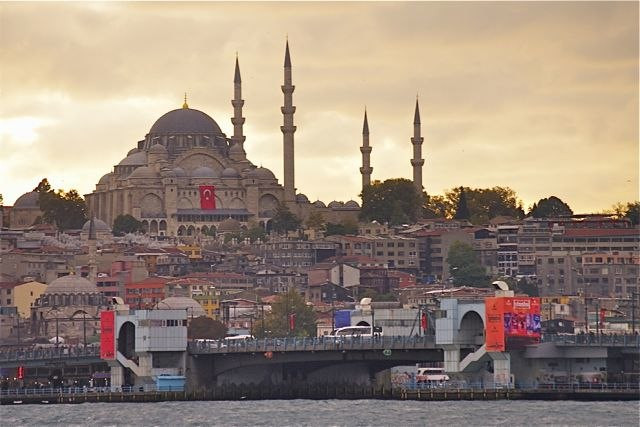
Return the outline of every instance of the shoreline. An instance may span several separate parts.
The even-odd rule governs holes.
[[[320,400],[363,400],[434,401],[482,401],[505,400],[572,401],[640,401],[640,391],[636,389],[578,390],[550,390],[538,389],[530,390],[508,389],[437,389],[415,390],[395,389],[355,386],[291,388],[287,389],[272,387],[265,388],[232,386],[208,390],[190,391],[113,392],[59,393],[15,395],[0,395],[0,405],[39,404],[120,403],[146,403],[168,401],[233,401],[254,400],[293,400],[297,399]]]

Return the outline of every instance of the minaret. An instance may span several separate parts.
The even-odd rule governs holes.
[[[421,158],[421,147],[424,139],[421,135],[421,127],[418,100],[416,97],[416,102],[414,118],[414,136],[410,139],[413,146],[413,158],[410,163],[413,167],[413,179],[414,185],[421,196],[423,191],[422,180],[422,167],[424,164],[424,159]]]
[[[372,149],[369,145],[369,132],[367,116],[366,108],[365,107],[363,130],[363,144],[360,148],[362,155],[362,166],[360,169],[362,176],[362,189],[371,184],[371,174],[373,169],[370,165],[370,154]]]
[[[295,177],[294,168],[294,134],[297,128],[293,124],[293,116],[296,109],[293,105],[292,94],[296,88],[292,84],[291,63],[288,43],[287,39],[286,46],[284,68],[284,83],[281,87],[284,97],[284,105],[281,109],[283,116],[283,126],[280,127],[283,134],[284,181],[284,196],[285,202],[295,202],[295,186],[294,181]]]
[[[88,264],[89,270],[88,275],[88,279],[91,283],[96,284],[97,280],[97,263],[96,256],[97,250],[96,246],[97,246],[95,229],[94,218],[92,214],[89,225],[88,244],[89,248],[88,255]]]
[[[244,151],[243,144],[246,138],[243,134],[243,126],[245,119],[242,115],[242,108],[244,104],[241,91],[241,79],[238,58],[236,54],[234,81],[234,98],[231,102],[234,109],[234,115],[231,121],[234,127],[234,132],[231,139],[232,143],[230,154],[233,160],[240,161],[246,159],[246,152]]]

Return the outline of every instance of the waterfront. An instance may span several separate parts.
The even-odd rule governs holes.
[[[3,424],[14,426],[51,424],[60,425],[225,425],[282,425],[309,426],[340,425],[512,425],[593,425],[638,426],[638,402],[510,401],[416,402],[377,400],[272,400],[267,401],[169,402],[128,404],[103,403],[72,405],[50,405],[6,406],[1,408]]]

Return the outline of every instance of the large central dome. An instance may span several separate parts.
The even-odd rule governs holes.
[[[187,133],[223,134],[217,123],[209,116],[203,112],[198,110],[187,108],[173,110],[168,112],[159,118],[153,125],[150,131],[151,134]]]

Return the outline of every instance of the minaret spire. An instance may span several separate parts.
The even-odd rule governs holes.
[[[241,79],[238,56],[236,52],[234,80],[234,98],[231,102],[234,109],[234,115],[231,119],[233,126],[233,135],[231,138],[230,157],[236,161],[241,161],[246,159],[246,153],[243,147],[246,138],[243,134],[243,126],[245,119],[242,115],[242,108],[244,104],[244,100],[242,98]]]
[[[285,202],[295,202],[295,192],[294,151],[294,134],[296,130],[293,119],[296,108],[293,104],[292,95],[296,87],[292,83],[292,70],[289,49],[288,40],[287,38],[284,65],[284,83],[281,87],[284,97],[284,104],[281,110],[283,117],[283,126],[280,127],[283,134],[284,183],[284,198]]]
[[[360,169],[362,176],[362,189],[371,184],[371,174],[373,169],[370,165],[370,154],[372,149],[369,145],[369,131],[367,113],[366,107],[365,106],[363,129],[363,144],[360,148],[362,155],[362,166]]]
[[[413,158],[410,162],[413,168],[413,179],[414,185],[419,194],[421,195],[423,190],[422,181],[422,167],[424,164],[424,159],[422,159],[421,149],[424,138],[421,135],[421,128],[419,108],[418,98],[416,96],[416,101],[413,126],[414,128],[414,134],[411,140],[413,147]]]

